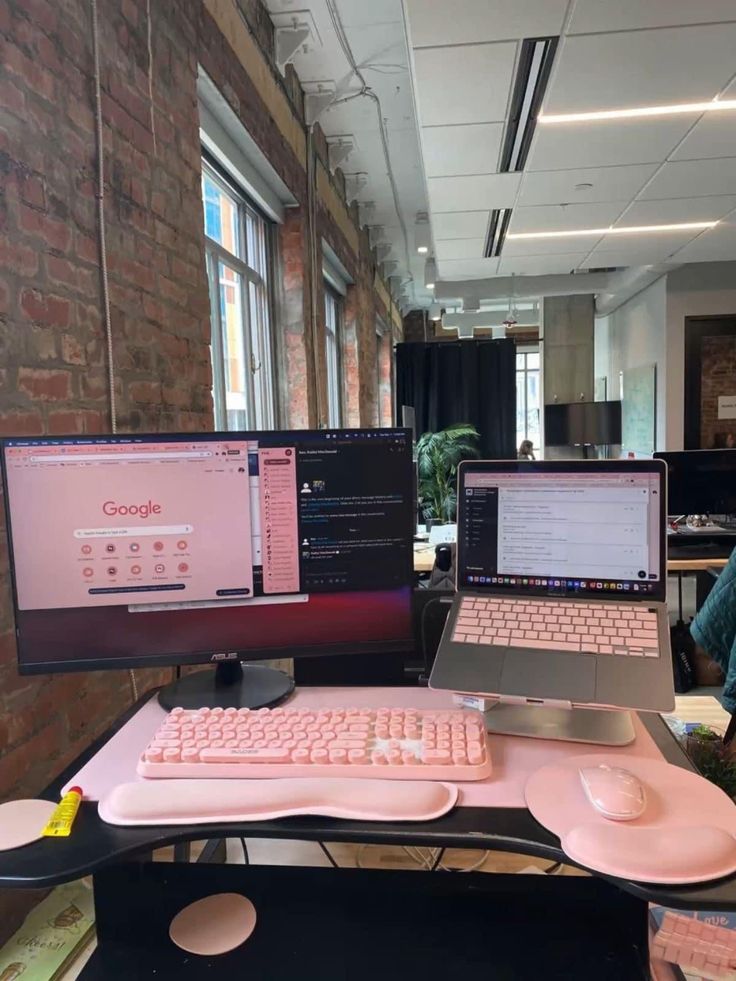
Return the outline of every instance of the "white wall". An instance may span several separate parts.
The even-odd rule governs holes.
[[[669,382],[667,396],[666,449],[673,450],[683,449],[684,439],[684,318],[691,316],[736,315],[736,262],[719,262],[715,263],[696,263],[681,267],[667,276],[667,375]]]
[[[620,399],[620,372],[631,368],[653,364],[657,366],[657,396],[656,449],[664,449],[666,445],[668,364],[667,355],[667,295],[666,278],[657,281],[607,316],[596,318],[595,326],[594,369],[596,378],[605,376],[608,380],[607,399]]]

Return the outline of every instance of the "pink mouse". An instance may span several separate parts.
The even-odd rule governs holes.
[[[642,784],[634,774],[623,768],[600,763],[600,765],[581,768],[579,772],[584,791],[591,804],[605,818],[616,821],[626,821],[636,819],[642,815],[646,806],[646,796]]]

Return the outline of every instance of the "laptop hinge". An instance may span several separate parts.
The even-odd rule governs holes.
[[[572,709],[573,705],[571,701],[567,700],[535,698],[531,697],[500,695],[498,701],[502,704],[525,706],[537,706],[549,708],[568,709]]]

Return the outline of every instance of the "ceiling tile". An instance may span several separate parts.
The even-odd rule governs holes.
[[[514,256],[556,255],[575,252],[586,254],[598,243],[600,237],[587,235],[545,239],[539,239],[505,240],[502,251],[502,257]]]
[[[720,220],[736,207],[736,195],[722,195],[724,196],[665,199],[661,200],[642,200],[633,202],[629,208],[615,224],[622,225],[641,225]]]
[[[439,280],[444,281],[452,281],[487,278],[496,274],[499,260],[495,258],[479,258],[481,259],[453,260],[438,261],[439,271]]]
[[[443,177],[431,178],[427,180],[431,212],[446,212],[511,207],[514,203],[521,178],[521,173],[510,173],[456,177]]]
[[[431,224],[435,240],[443,240],[461,238],[485,237],[487,231],[490,215],[490,211],[467,211],[451,213],[437,213],[432,216]]]
[[[512,79],[516,49],[516,43],[480,44],[463,47],[461,52],[450,49],[415,50],[415,72],[420,121],[423,126],[504,121]]]
[[[695,238],[674,254],[673,259],[678,262],[725,261],[736,260],[736,220],[731,220],[704,232]]]
[[[657,169],[657,165],[652,163],[626,166],[578,169],[559,171],[539,171],[525,174],[516,206],[591,202],[624,201],[633,198]],[[575,189],[579,184],[592,184],[590,188]]]
[[[416,47],[471,43],[485,41],[556,35],[560,33],[567,6],[567,0],[483,0],[456,0],[452,3],[442,0],[406,0],[411,43]]]
[[[572,230],[577,229],[606,228],[614,223],[626,205],[627,201],[561,205],[543,205],[531,207],[514,207],[509,228],[509,234],[520,233]],[[547,251],[544,245],[538,252]],[[541,239],[540,243],[550,240]]]
[[[605,167],[619,165],[662,163],[697,120],[697,114],[663,119],[641,119],[618,122],[579,124],[573,127],[567,125],[537,126],[526,171],[548,171],[564,169]]]
[[[588,252],[580,252],[576,253],[564,253],[548,255],[508,256],[504,254],[499,261],[498,275],[536,275],[563,274],[577,268],[579,264],[586,256]]]
[[[669,198],[736,194],[736,158],[712,158],[714,159],[666,162],[656,176],[640,194],[642,200],[662,199]]]
[[[666,232],[659,233],[605,236],[601,239],[592,253],[593,265],[633,265],[645,262],[664,261],[694,238],[697,233],[690,231]],[[617,255],[626,261],[614,263],[599,261],[600,257],[610,253]]]
[[[503,123],[491,123],[454,126],[442,126],[423,128],[421,135],[422,146],[426,173],[428,177],[435,176],[470,175],[496,172],[504,128]]]
[[[619,0],[613,3],[608,0],[577,0],[568,30],[570,34],[626,30],[694,24],[715,23],[736,19],[736,9],[732,0],[701,0],[697,3],[687,0]]]
[[[734,70],[734,51],[736,47],[736,23],[570,37],[565,39],[543,108],[544,113],[585,111],[630,106],[666,104],[712,99],[730,81]]]
[[[402,22],[402,8],[400,0],[373,0],[368,4],[363,0],[340,0],[339,5],[340,18],[345,28],[352,27],[362,27],[377,24],[398,23]]]
[[[732,111],[716,112],[704,114],[671,156],[671,160],[691,160],[721,157],[736,157],[736,113]]]
[[[482,258],[485,242],[485,238],[473,238],[465,239],[435,240],[435,253],[438,261],[458,259],[475,259]]]

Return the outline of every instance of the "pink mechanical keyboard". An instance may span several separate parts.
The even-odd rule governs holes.
[[[463,597],[452,637],[454,642],[505,647],[509,646],[542,650],[651,657],[659,657],[657,613],[645,607],[640,608],[629,605],[523,600],[510,600],[487,597]]]
[[[716,981],[734,978],[736,971],[736,931],[706,923],[693,917],[667,911],[664,915],[661,926],[654,938],[650,952],[652,957],[679,965],[685,971],[698,977]]]
[[[470,781],[483,779],[491,774],[491,761],[482,713],[471,710],[422,710],[406,708],[336,708],[310,709],[285,706],[272,709],[204,708],[196,711],[173,708],[138,761],[137,772],[148,778],[355,777],[390,779]]]

